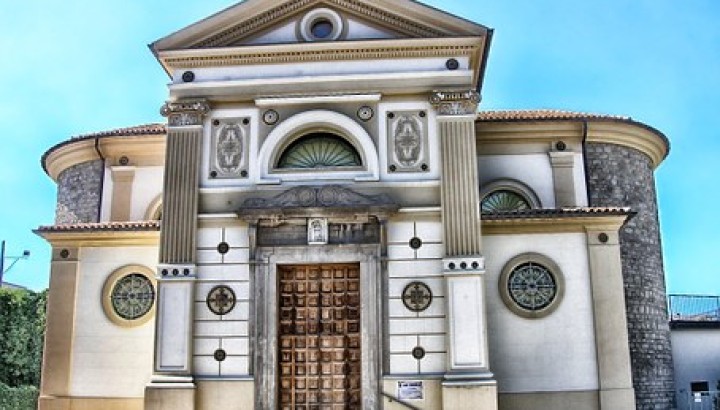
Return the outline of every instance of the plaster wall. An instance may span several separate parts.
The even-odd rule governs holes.
[[[144,220],[149,207],[158,196],[161,195],[163,186],[163,177],[164,169],[160,166],[154,167],[137,167],[133,184],[133,193],[131,210],[130,215],[131,220]]]
[[[486,286],[490,367],[497,377],[499,393],[510,393],[596,390],[599,386],[595,342],[591,288],[585,235],[580,233],[552,234],[494,235],[483,237],[486,260]],[[548,316],[534,319],[523,318],[510,311],[501,299],[498,287],[499,276],[504,265],[512,258],[528,251],[542,254],[554,261],[559,267],[565,280],[565,294],[557,309]]]
[[[251,324],[248,226],[244,223],[230,219],[211,221],[202,221],[198,230],[197,255],[198,265],[195,286],[195,303],[193,370],[195,375],[205,378],[246,376],[250,374],[250,328]],[[234,309],[224,315],[216,315],[209,309],[206,301],[208,293],[217,285],[229,286],[235,294],[236,302]],[[228,357],[221,363],[214,359],[214,352],[218,349],[224,349]],[[225,254],[218,253],[218,245],[222,242],[229,244],[229,251]]]
[[[387,225],[388,254],[387,305],[387,334],[386,347],[388,355],[386,372],[393,375],[437,374],[445,372],[447,359],[446,334],[445,284],[442,274],[442,258],[444,254],[444,248],[442,244],[442,227],[439,215],[409,215],[393,218]],[[405,286],[413,281],[422,281],[430,287],[433,297],[432,301],[427,310],[420,312],[413,312],[406,308],[402,300],[402,292]],[[423,347],[426,353],[424,358],[417,360],[412,355],[412,350],[418,346]],[[414,237],[420,238],[423,245],[418,249],[412,249],[408,242]]]
[[[552,168],[547,154],[525,154],[523,155],[478,155],[478,173],[481,189],[484,184],[499,180],[513,179],[523,183],[532,189],[540,201],[543,208],[555,208],[554,188]]]
[[[130,215],[129,220],[134,221],[145,220],[147,211],[151,205],[162,193],[164,168],[161,166],[155,166],[151,167],[136,167],[134,171],[134,176],[132,186],[132,194],[129,213]],[[109,221],[113,199],[114,182],[109,168],[105,168],[103,188],[102,210],[101,221]]]
[[[154,270],[157,263],[158,251],[156,247],[136,247],[116,248],[85,248],[82,252],[83,257],[80,263],[78,293],[76,311],[75,339],[73,345],[73,360],[70,392],[72,396],[85,397],[143,397],[145,385],[149,382],[152,371],[154,343],[154,319],[136,327],[120,327],[109,320],[104,312],[102,304],[102,290],[108,276],[117,269],[128,264],[142,265]]]
[[[671,329],[671,340],[674,363],[676,395],[678,410],[691,409],[690,386],[691,382],[707,381],[711,390],[720,390],[720,349],[720,327],[702,329]]]

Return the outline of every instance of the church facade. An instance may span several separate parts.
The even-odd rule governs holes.
[[[35,231],[52,245],[50,290],[40,409],[476,409],[668,409],[673,407],[673,376],[653,172],[668,153],[669,143],[660,131],[629,118],[560,111],[478,111],[493,30],[409,0],[247,0],[151,44],[151,48],[170,78],[169,95],[160,112],[168,121],[74,137],[49,149],[42,158],[43,169],[59,184],[56,221]]]

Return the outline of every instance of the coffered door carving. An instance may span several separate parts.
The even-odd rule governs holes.
[[[314,409],[320,410],[361,409],[361,373],[360,270],[358,264],[334,264],[330,265],[300,265],[278,266],[279,280],[279,312],[278,335],[279,357],[279,406],[281,410]]]

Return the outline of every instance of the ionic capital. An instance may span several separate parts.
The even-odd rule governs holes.
[[[168,118],[168,124],[170,127],[177,126],[185,126],[202,125],[203,118],[210,110],[210,106],[206,100],[202,99],[200,100],[189,100],[173,102],[166,102],[162,107],[160,111],[161,115]]]
[[[430,96],[429,100],[439,115],[444,116],[467,115],[472,115],[476,113],[478,105],[480,101],[480,97],[479,93],[473,90],[464,90],[460,91],[433,91]]]

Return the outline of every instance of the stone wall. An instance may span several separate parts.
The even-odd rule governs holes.
[[[674,409],[674,392],[673,369],[666,301],[666,294],[654,176],[651,160],[645,154],[630,148],[609,144],[591,143],[586,145],[586,154],[589,200],[591,206],[628,206],[637,213],[621,230],[621,249],[628,328],[634,387],[636,395],[637,409]]]
[[[58,178],[58,192],[56,212],[56,224],[66,224],[98,222],[99,217],[103,172],[103,160],[94,160],[75,165],[63,171]]]

